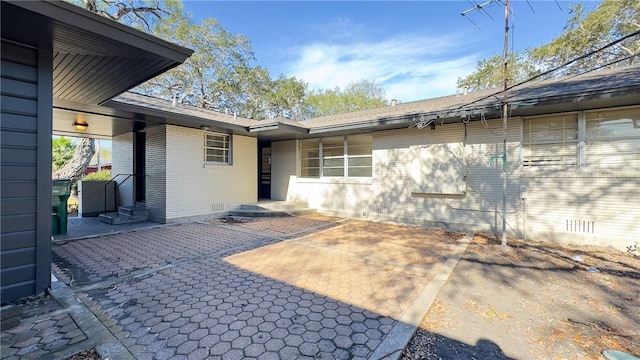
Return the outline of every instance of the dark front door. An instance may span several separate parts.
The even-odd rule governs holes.
[[[258,174],[258,195],[259,199],[271,199],[271,146],[270,142],[260,142],[258,147],[259,155],[258,167],[259,165]]]
[[[145,165],[146,147],[146,132],[136,132],[134,142],[134,170],[135,202],[145,202],[145,171],[146,163]]]

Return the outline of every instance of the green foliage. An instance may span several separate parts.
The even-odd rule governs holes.
[[[467,87],[470,91],[482,90],[494,87],[500,88],[504,88],[504,56],[495,54],[492,58],[477,61],[475,72],[464,78],[458,78],[457,84],[458,88],[463,88]],[[523,54],[513,54],[509,54],[508,65],[508,85],[512,85],[527,80],[538,73],[535,67]]]
[[[280,117],[297,120],[307,119],[313,116],[357,110],[385,105],[384,92],[381,87],[373,82],[363,81],[351,85],[342,92],[339,88],[308,94],[307,84],[298,78],[281,75],[275,79],[271,78],[267,70],[254,64],[255,60],[249,39],[244,36],[231,34],[214,18],[207,18],[196,24],[192,19],[191,15],[185,12],[180,0],[127,0],[116,2],[105,0],[69,0],[92,11],[112,19],[149,32],[164,39],[194,50],[193,54],[181,65],[139,86],[136,90],[149,95],[167,99],[177,96],[180,103],[211,109],[248,118],[261,119]]]
[[[587,53],[596,50],[613,41],[640,30],[640,2],[636,0],[605,0],[599,4],[595,10],[585,14],[583,5],[575,5],[570,8],[571,15],[563,33],[548,44],[529,50],[530,59],[545,68],[553,68]],[[603,65],[628,56],[633,56],[622,64],[632,64],[640,53],[640,36],[634,36],[607,50],[579,61],[561,70],[557,75],[576,74]]]
[[[509,58],[509,86],[530,78],[548,69],[552,69],[600,48],[613,41],[640,30],[640,0],[603,0],[594,11],[586,13],[583,5],[570,6],[571,15],[562,34],[547,44],[519,54],[511,54]],[[548,75],[557,76],[575,74],[611,64],[628,56],[621,64],[625,65],[634,63],[640,55],[640,36],[634,36],[607,50],[585,58]],[[468,86],[472,91],[496,86],[501,88],[503,84],[503,55],[495,55],[488,59],[478,61],[475,71],[467,77],[458,79],[458,87]]]
[[[294,77],[289,78],[281,76],[273,81],[266,69],[254,65],[254,55],[249,39],[244,36],[231,34],[215,19],[211,18],[204,19],[199,25],[186,16],[173,16],[155,28],[154,34],[163,38],[194,50],[194,54],[181,65],[153,79],[140,87],[141,91],[154,96],[166,98],[177,96],[180,103],[211,109],[223,112],[235,113],[239,116],[257,119],[280,117],[299,119],[305,114],[302,108],[303,100],[306,90],[306,84]]]
[[[111,180],[111,171],[109,170],[102,170],[88,174],[81,178],[82,181],[107,181]]]
[[[385,106],[386,104],[384,89],[374,81],[370,80],[361,80],[350,84],[342,91],[338,86],[334,89],[313,91],[307,96],[306,101],[311,117],[325,116]]]
[[[63,167],[70,162],[76,149],[76,145],[73,141],[68,138],[63,136],[59,137],[52,138],[52,166],[53,170],[57,170]]]

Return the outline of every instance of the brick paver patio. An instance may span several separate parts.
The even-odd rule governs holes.
[[[315,215],[311,216],[262,219],[240,222],[216,220],[210,223],[196,223],[154,228],[53,245],[55,271],[118,341],[137,359],[367,359],[394,327],[400,317],[451,252],[458,236],[434,230],[343,220]],[[69,342],[81,342],[83,334],[72,329],[74,321],[63,312],[51,329],[64,327],[72,334],[47,338],[51,352],[64,339]],[[35,355],[25,346],[17,346],[24,336],[46,326],[34,323],[12,332],[12,358]],[[43,335],[28,345],[46,352]],[[9,337],[3,331],[3,350]]]

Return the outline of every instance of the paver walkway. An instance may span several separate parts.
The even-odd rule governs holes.
[[[207,223],[196,223],[168,226],[57,244],[53,246],[54,269],[56,274],[92,313],[107,339],[115,343],[115,354],[138,359],[201,359],[210,358],[233,359],[366,359],[373,354],[447,258],[452,254],[461,235],[410,227],[344,220],[316,215],[311,216],[262,219],[241,222],[218,220]],[[26,344],[23,337],[47,326],[33,322],[2,334],[2,358],[13,359],[46,356],[57,358],[68,353],[38,339]],[[58,335],[59,330],[49,330],[59,341],[76,347],[98,345],[89,333],[76,331],[73,312],[58,311],[59,320],[48,328],[57,329],[65,327],[74,335]]]

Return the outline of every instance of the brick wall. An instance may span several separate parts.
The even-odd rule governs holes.
[[[112,138],[112,167],[111,171],[112,177],[118,174],[129,174],[133,173],[133,133],[126,133],[128,134],[119,135]],[[133,181],[130,179],[123,183],[126,176],[120,176],[115,180],[120,184],[118,188],[118,205],[131,205],[133,197]]]
[[[167,126],[163,125],[148,128],[146,135],[146,153],[145,157],[146,187],[145,198],[150,220],[163,223],[166,222],[166,210],[167,206],[166,195],[167,193],[166,188],[167,184],[166,177],[166,152]]]
[[[257,202],[257,142],[255,138],[233,135],[232,140],[232,164],[204,164],[204,131],[197,129],[186,128],[174,126],[166,126],[166,142],[167,146],[166,157],[166,222],[176,222],[184,219],[211,216],[219,216],[243,203]]]

